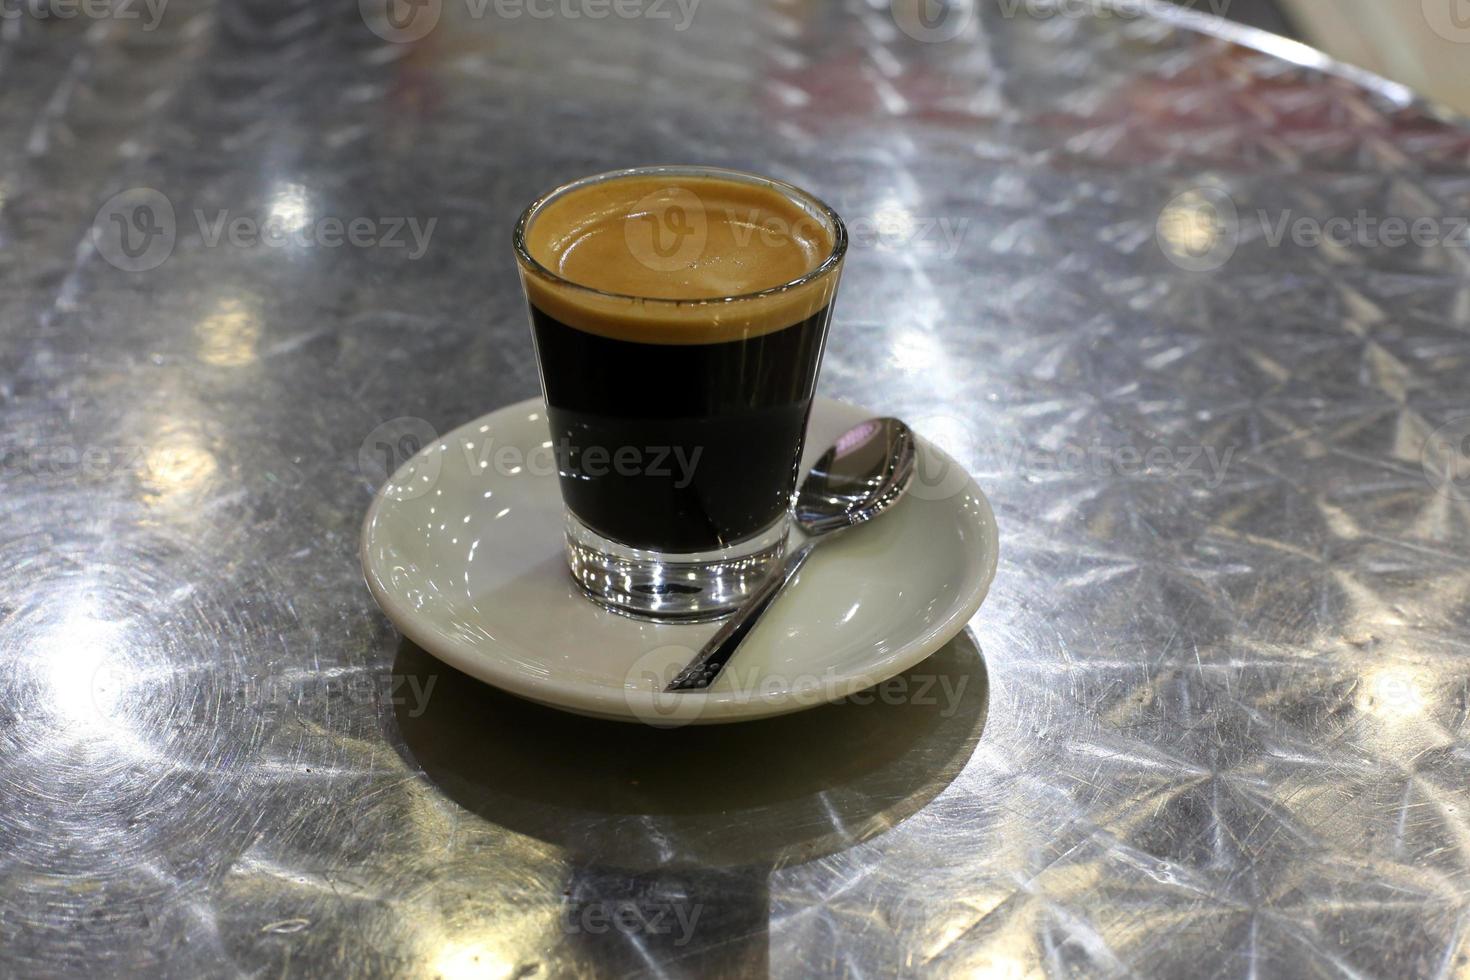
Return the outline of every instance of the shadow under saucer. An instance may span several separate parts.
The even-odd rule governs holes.
[[[842,702],[771,719],[726,725],[665,729],[585,718],[524,701],[462,674],[404,640],[393,672],[434,686],[424,705],[396,707],[402,752],[447,796],[488,821],[564,849],[575,864],[635,871],[676,868],[775,868],[829,855],[883,833],[932,801],[962,771],[983,731],[989,702],[984,657],[967,629],[929,658],[900,674]]]

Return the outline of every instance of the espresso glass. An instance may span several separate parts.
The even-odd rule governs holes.
[[[653,619],[714,619],[738,606],[780,558],[785,546],[804,437],[848,236],[839,217],[820,200],[788,183],[738,171],[690,166],[639,168],[591,176],[556,189],[529,205],[517,223],[513,239],[526,298],[566,515],[566,555],[573,577],[591,599],[619,612]],[[632,289],[608,288],[608,269],[630,268]],[[787,267],[796,274],[770,285],[765,278]],[[572,251],[578,248],[584,275],[570,271]]]

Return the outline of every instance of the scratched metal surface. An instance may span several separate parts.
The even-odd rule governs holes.
[[[708,4],[680,20],[475,17],[453,0],[419,41],[383,40],[350,3],[171,4],[151,31],[121,19],[0,20],[0,389],[5,449],[0,539],[0,975],[293,976],[845,975],[1466,976],[1470,971],[1469,493],[1465,476],[1470,274],[1463,246],[1272,245],[1254,215],[1453,217],[1470,213],[1470,133],[1370,79],[1334,77],[1178,23],[986,6],[947,41],[948,26],[861,2]],[[537,191],[578,174],[651,161],[702,161],[772,172],[818,191],[857,229],[822,389],[912,419],[981,477],[1003,529],[1001,572],[973,627],[892,696],[742,728],[665,732],[572,720],[495,694],[402,644],[364,589],[355,554],[359,522],[381,474],[359,451],[383,422],[416,417],[439,431],[537,390],[508,238],[512,217]],[[356,245],[252,240],[250,221],[318,234],[329,217],[369,219]],[[423,249],[384,243],[390,218],[438,219]],[[1239,211],[1238,250],[1225,219],[1198,207],[1226,193]]]

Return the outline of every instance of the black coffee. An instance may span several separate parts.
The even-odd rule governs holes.
[[[775,522],[787,508],[797,480],[800,456],[828,319],[826,308],[799,323],[749,339],[702,344],[651,344],[607,337],[569,327],[532,305],[532,320],[565,502],[577,517],[599,534],[634,547],[685,553],[714,550],[757,534]]]
[[[622,545],[662,553],[687,554],[719,550],[760,536],[780,520],[793,495],[840,259],[834,219],[823,220],[771,185],[716,177],[648,174],[592,183],[537,206],[525,230],[522,270],[565,504],[585,527]]]

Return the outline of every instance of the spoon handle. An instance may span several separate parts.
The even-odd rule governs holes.
[[[786,555],[780,567],[774,570],[760,586],[734,614],[709,640],[690,663],[668,685],[666,692],[705,689],[715,680],[751,630],[799,571],[817,545],[813,538]]]

